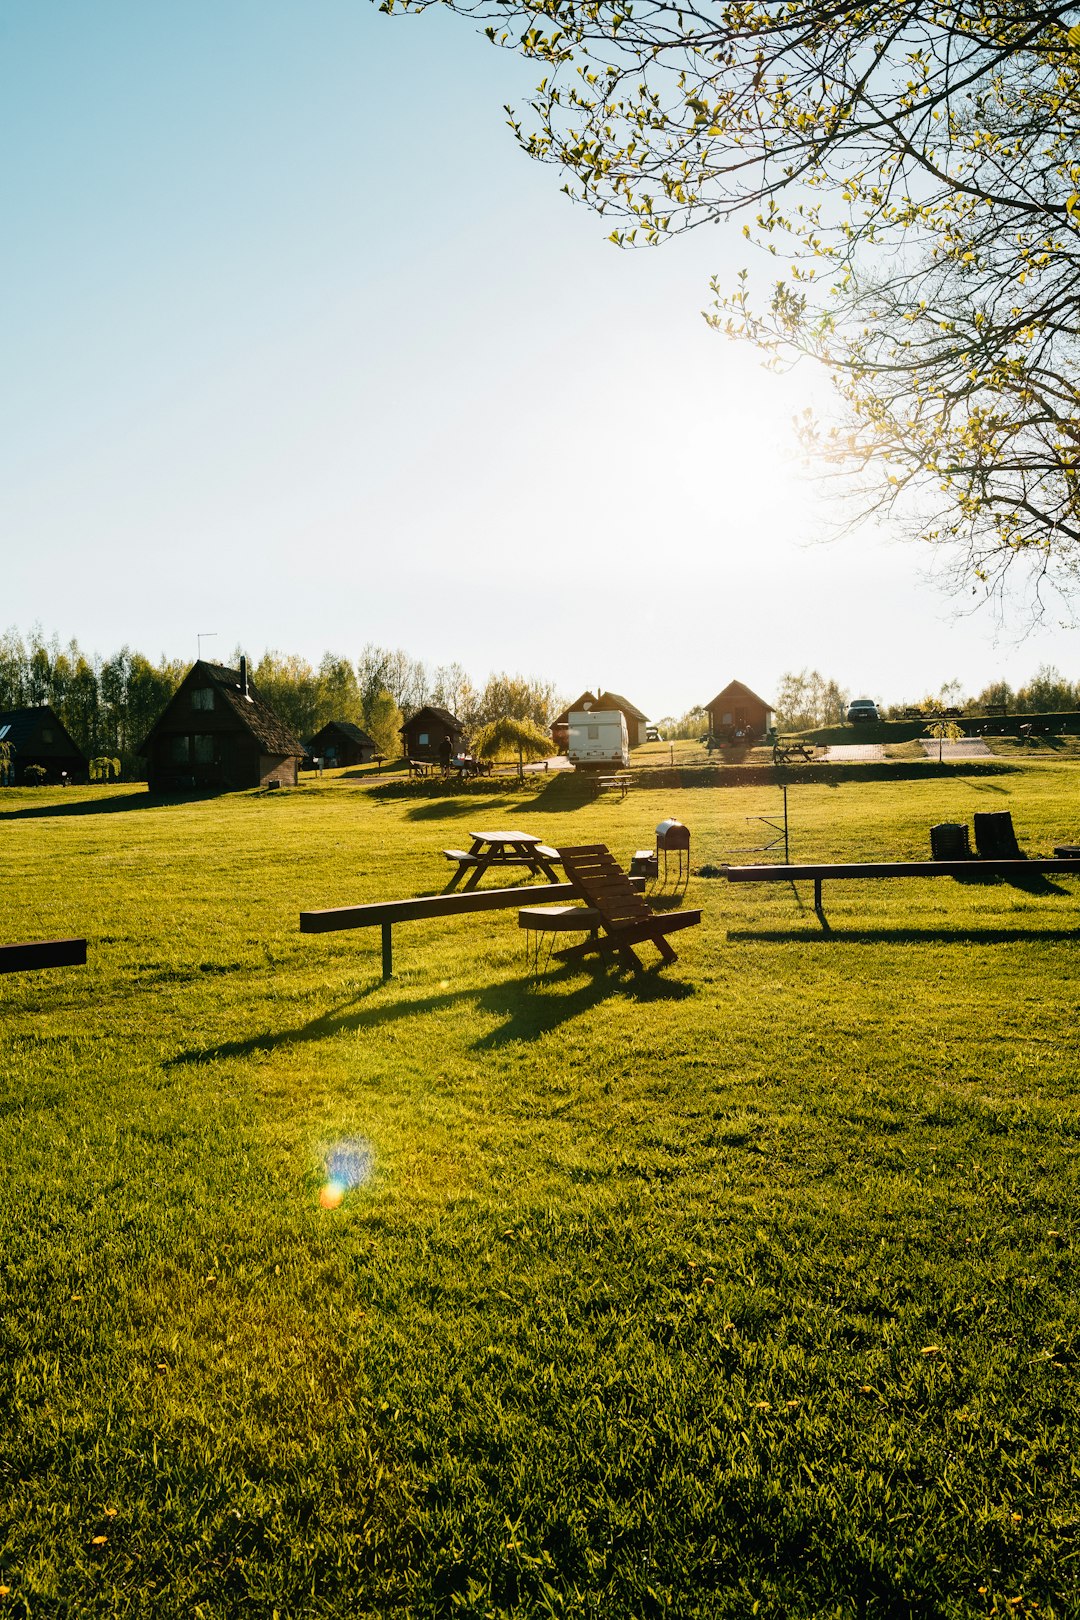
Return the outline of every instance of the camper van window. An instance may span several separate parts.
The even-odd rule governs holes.
[[[598,740],[600,734],[598,725],[591,724],[587,726],[587,734],[588,740]]]

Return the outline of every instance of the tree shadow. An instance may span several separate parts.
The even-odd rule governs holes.
[[[138,792],[127,793],[100,800],[83,800],[67,803],[54,801],[42,806],[27,806],[9,810],[0,809],[0,821],[11,820],[78,816],[119,814],[163,808],[172,805],[203,801],[222,796],[216,792],[203,792],[164,796],[151,794],[145,790]]]
[[[427,820],[475,818],[490,811],[506,807],[516,802],[507,796],[504,791],[495,796],[484,798],[482,802],[475,798],[464,802],[443,798],[426,800],[405,809],[406,819]]]
[[[679,1001],[693,995],[693,987],[680,980],[658,977],[656,970],[629,976],[607,966],[600,958],[588,965],[564,964],[540,978],[513,979],[489,987],[442,991],[413,1000],[395,997],[393,983],[376,982],[307,1022],[287,1029],[271,1030],[208,1047],[188,1049],[165,1061],[166,1069],[288,1049],[346,1034],[374,1031],[386,1023],[399,1023],[403,1018],[447,1010],[469,1002],[504,1019],[502,1025],[473,1042],[474,1051],[494,1050],[508,1043],[537,1039],[618,993],[643,1003]],[[580,979],[584,973],[588,977],[562,994],[551,994]],[[388,998],[373,1005],[362,1005],[381,992]]]

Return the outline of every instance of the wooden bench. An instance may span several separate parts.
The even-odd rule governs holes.
[[[530,905],[549,901],[569,902],[580,898],[580,892],[572,882],[503,888],[409,898],[395,901],[300,912],[300,932],[310,934],[380,926],[382,933],[382,977],[389,980],[393,973],[392,930],[394,923],[435,918],[496,909],[520,908],[526,898]],[[644,889],[644,880],[630,879],[636,888]]]
[[[434,767],[430,762],[408,759],[406,762],[410,778],[426,778],[433,773]]]
[[[1080,873],[1080,858],[1054,858],[1048,859],[975,859],[956,861],[916,861],[758,865],[732,866],[727,869],[728,882],[790,882],[814,880],[814,907],[820,916],[822,912],[822,883],[826,880],[868,880],[894,878],[968,877],[983,874],[1009,878],[1041,873]]]
[[[599,776],[597,780],[597,791],[601,792],[611,789],[619,791],[620,797],[625,798],[631,784],[631,772],[620,772],[612,775]]]
[[[87,958],[87,941],[83,938],[68,938],[54,940],[0,945],[0,973],[23,971],[34,971],[47,968],[74,965],[85,965]]]

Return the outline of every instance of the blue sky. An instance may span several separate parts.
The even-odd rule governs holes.
[[[595,681],[624,692],[653,716],[684,709],[737,677],[770,698],[783,671],[811,667],[879,700],[920,697],[955,676],[971,691],[1000,675],[1018,682],[1049,660],[1075,678],[1074,635],[1050,625],[1021,642],[986,615],[963,619],[923,575],[929,555],[877,529],[824,546],[835,513],[789,458],[792,415],[825,396],[810,373],[778,378],[704,325],[710,272],[732,277],[746,255],[738,231],[704,228],[658,252],[618,253],[602,222],[561,195],[557,173],[528,163],[504,126],[503,101],[524,99],[532,73],[444,14],[385,19],[363,0],[146,4],[131,0],[0,0],[0,208],[4,222],[0,316],[0,626],[41,627],[106,654],[125,642],[151,655],[195,656],[198,631],[219,633],[204,649],[356,654],[367,640],[400,646],[434,664],[457,659],[480,681],[494,668],[546,676],[570,696]]]

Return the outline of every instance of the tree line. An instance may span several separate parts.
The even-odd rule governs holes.
[[[253,685],[300,741],[309,740],[328,720],[344,720],[365,729],[388,758],[398,757],[402,718],[427,703],[450,709],[471,735],[504,716],[545,730],[561,705],[553,682],[533,677],[493,672],[481,687],[457,662],[433,667],[403,651],[367,644],[355,660],[327,652],[316,665],[298,655],[269,650],[248,662]],[[25,636],[13,628],[0,635],[0,710],[49,704],[88,758],[118,758],[125,776],[139,776],[144,768],[138,749],[191,666],[183,660],[160,657],[156,662],[126,646],[107,657],[86,653],[74,639],[65,645],[35,629]],[[237,667],[242,649],[234,650],[230,667]]]

